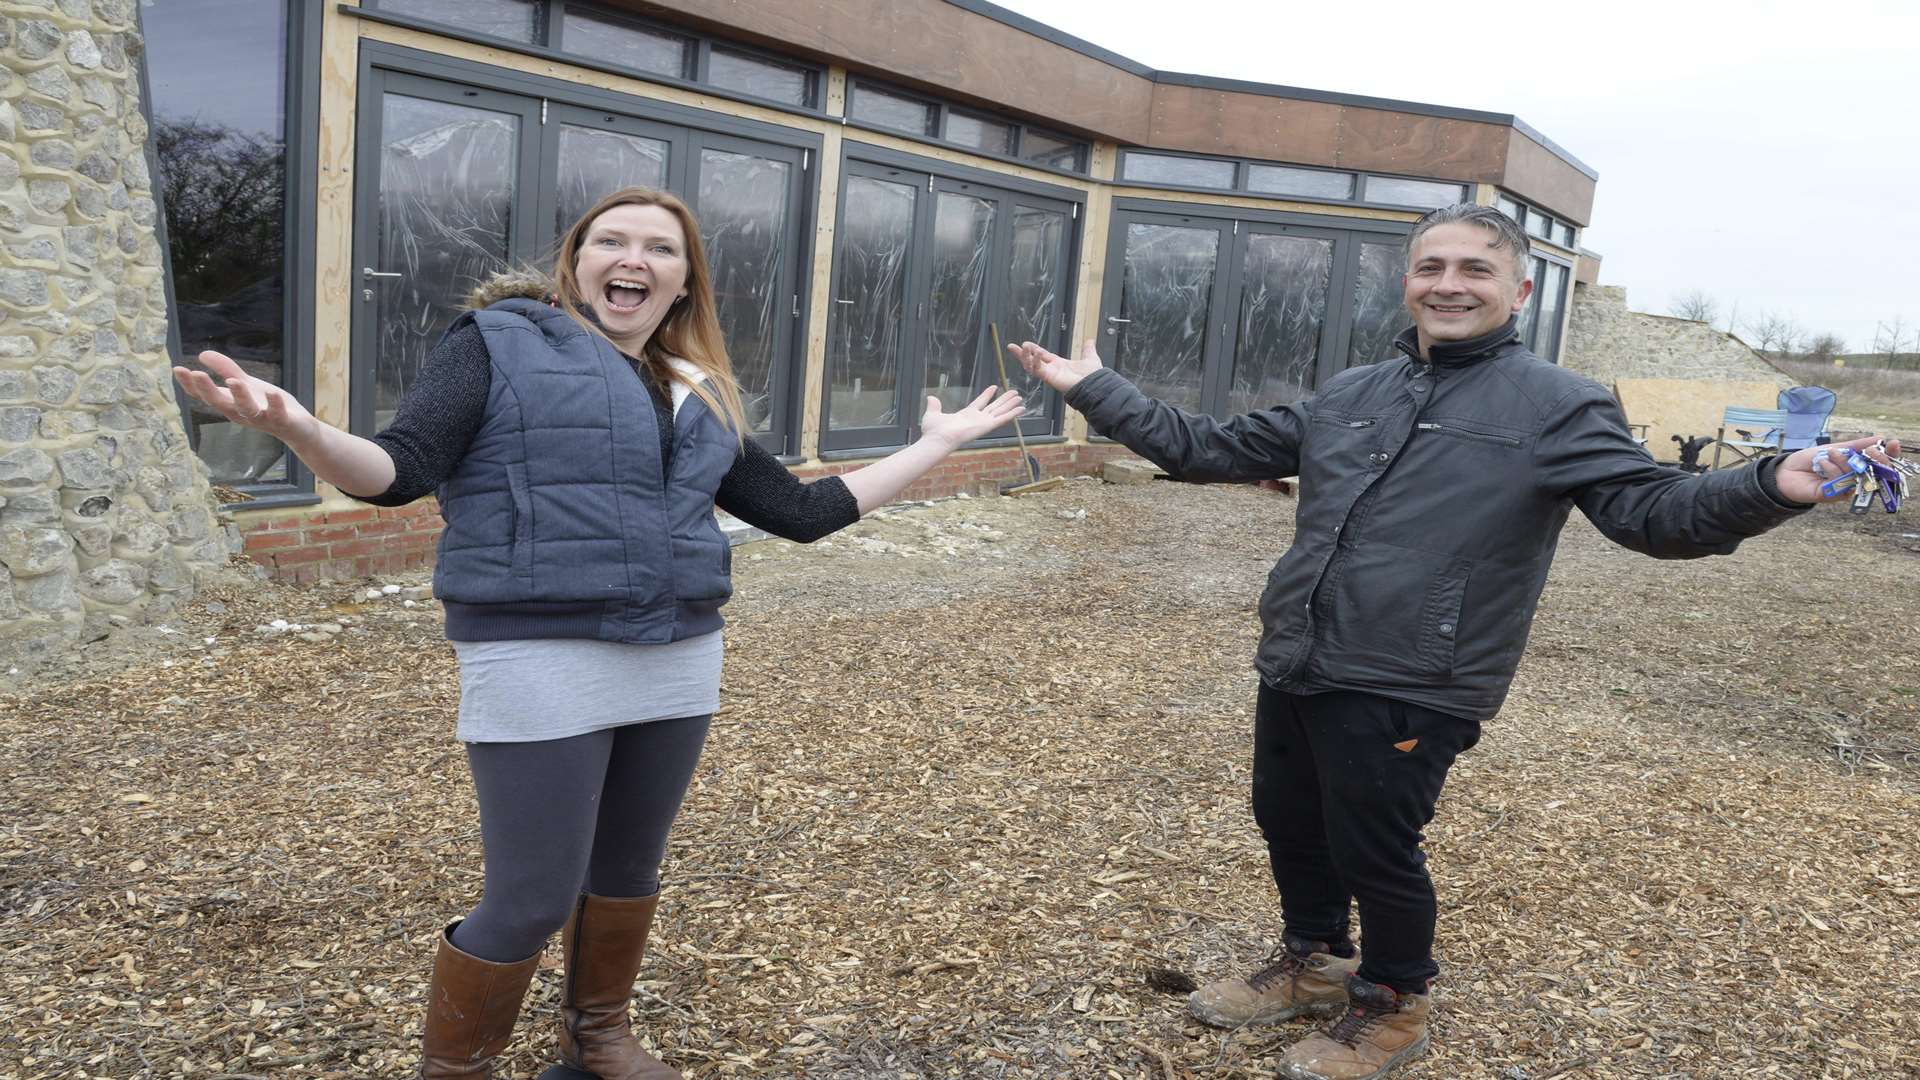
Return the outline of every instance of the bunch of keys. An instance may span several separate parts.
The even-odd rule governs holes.
[[[1830,449],[1823,447],[1817,451],[1813,463],[1814,470],[1824,481],[1820,490],[1823,497],[1833,498],[1851,489],[1855,492],[1850,506],[1853,513],[1866,513],[1878,495],[1887,513],[1897,513],[1902,500],[1908,497],[1908,477],[1920,477],[1920,467],[1896,457],[1889,457],[1890,465],[1883,465],[1857,450],[1846,447],[1844,463],[1835,462]],[[1840,463],[1845,469],[1829,479],[1830,471]],[[1884,441],[1873,447],[1885,453]]]

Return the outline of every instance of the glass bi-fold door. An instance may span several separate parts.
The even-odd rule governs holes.
[[[950,411],[962,407],[985,387],[1006,381],[1030,402],[1020,422],[1025,435],[1052,433],[1059,411],[1053,395],[1009,361],[1003,368],[992,344],[996,332],[1003,345],[1031,340],[1057,352],[1066,348],[1074,210],[1067,202],[903,168],[850,160],[843,177],[829,326],[823,450],[899,445],[914,438],[928,396]]]
[[[509,265],[549,269],[558,239],[568,226],[607,193],[629,185],[663,188],[684,198],[698,217],[722,326],[754,436],[775,453],[798,450],[791,405],[804,285],[799,273],[805,190],[803,149],[738,136],[375,67],[363,90],[356,203],[354,429],[367,434],[386,425],[427,354],[461,310],[473,285]]]
[[[1299,400],[1343,368],[1383,358],[1394,334],[1407,323],[1399,307],[1398,237],[1314,226],[1124,209],[1113,218],[1098,341],[1103,360],[1151,395],[1186,410],[1222,417]]]

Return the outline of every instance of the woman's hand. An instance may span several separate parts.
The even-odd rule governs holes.
[[[312,439],[320,423],[290,394],[269,382],[247,375],[235,361],[220,352],[206,351],[199,354],[199,362],[225,383],[217,384],[209,374],[179,366],[172,369],[175,378],[189,395],[209,406],[229,421],[270,434],[292,447]]]
[[[995,400],[1000,388],[991,386],[964,408],[954,413],[945,413],[936,397],[927,397],[928,406],[919,425],[924,438],[936,440],[949,451],[983,436],[1020,416],[1024,402],[1018,393],[1010,393]]]

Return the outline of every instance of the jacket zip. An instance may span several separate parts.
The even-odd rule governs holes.
[[[1517,438],[1458,427],[1452,427],[1430,422],[1416,423],[1417,430],[1440,433],[1517,448],[1522,444]]]

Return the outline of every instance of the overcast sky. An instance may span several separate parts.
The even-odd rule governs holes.
[[[996,0],[1003,6],[1153,68],[1515,114],[1599,173],[1595,207],[1582,245],[1603,255],[1601,283],[1627,286],[1632,308],[1665,314],[1674,295],[1698,288],[1720,299],[1722,327],[1736,303],[1740,320],[1766,312],[1789,316],[1810,331],[1836,332],[1858,351],[1871,347],[1877,323],[1902,317],[1911,331],[1920,320],[1920,3],[1915,0],[1764,0],[1742,3],[1618,0],[1606,4],[1504,5],[1501,15],[1458,15],[1453,5],[1384,0],[1361,3],[1255,4],[1230,0]]]

